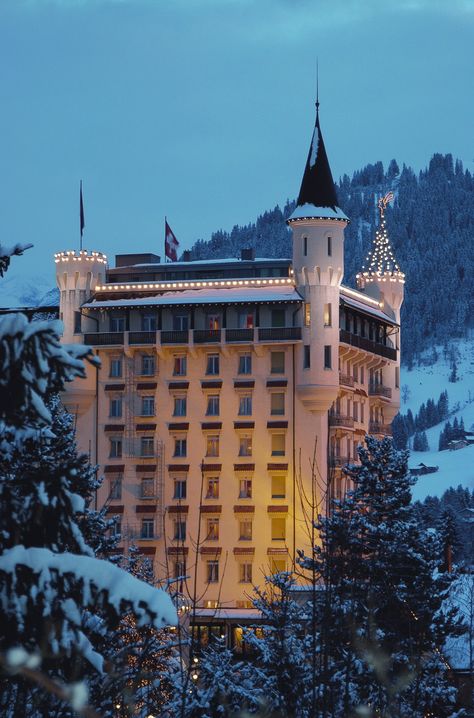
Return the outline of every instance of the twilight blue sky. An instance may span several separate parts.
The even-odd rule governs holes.
[[[199,237],[209,238],[211,231],[254,219],[258,213],[297,195],[314,121],[315,65],[319,56],[322,129],[335,178],[380,159],[386,163],[393,157],[421,169],[434,152],[451,152],[473,170],[473,115],[474,0],[175,0],[0,0],[0,145],[1,149],[0,224],[1,242],[27,241],[36,244],[22,259],[16,259],[9,278],[53,275],[52,252],[79,246],[78,198],[80,177],[84,182],[86,224],[84,246],[111,254],[122,251],[162,251],[165,213],[184,249]]]

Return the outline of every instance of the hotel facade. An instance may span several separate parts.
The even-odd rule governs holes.
[[[55,256],[65,343],[79,342],[91,345],[103,363],[99,371],[89,366],[87,378],[70,384],[62,400],[77,419],[77,443],[99,466],[104,479],[96,501],[115,517],[115,529],[124,552],[132,542],[154,561],[156,576],[177,576],[184,600],[197,600],[202,618],[219,615],[221,621],[246,614],[253,586],[271,571],[293,568],[297,549],[311,550],[310,514],[327,511],[332,497],[342,496],[347,487],[341,466],[357,459],[357,447],[366,434],[390,435],[390,423],[399,408],[400,318],[404,279],[391,251],[383,217],[387,198],[380,199],[380,224],[356,290],[344,286],[344,229],[349,221],[338,202],[316,110],[316,122],[296,208],[288,222],[292,235],[292,259],[256,259],[252,250],[243,250],[240,259],[162,263],[154,254],[118,255],[113,268],[101,252],[63,251]]]

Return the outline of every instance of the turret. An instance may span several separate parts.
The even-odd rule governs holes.
[[[400,323],[400,309],[403,301],[405,276],[401,270],[394,256],[390,243],[386,226],[385,210],[389,202],[393,201],[393,193],[390,192],[378,200],[380,219],[379,227],[376,231],[372,246],[361,272],[356,277],[358,288],[383,303],[383,310],[387,313],[392,313],[397,322]]]
[[[338,201],[321,131],[319,117],[319,104],[317,101],[315,126],[296,207],[288,222],[293,234],[293,269],[296,285],[305,300],[305,318],[303,332],[303,346],[298,348],[302,355],[297,358],[297,390],[303,403],[312,411],[327,411],[337,396],[339,386],[338,365],[339,330],[339,289],[344,273],[344,230],[349,220],[338,205]]]
[[[93,330],[93,327],[83,326],[83,322],[92,321],[81,317],[80,307],[90,296],[94,291],[96,286],[104,282],[107,265],[107,256],[99,252],[95,252],[69,250],[57,253],[55,255],[57,285],[60,292],[60,316],[64,325],[63,342],[69,343],[82,341],[81,331]]]

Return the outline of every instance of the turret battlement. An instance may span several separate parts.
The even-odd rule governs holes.
[[[67,262],[79,262],[83,261],[90,262],[95,262],[107,264],[107,256],[100,252],[94,251],[88,252],[88,250],[68,250],[60,252],[54,254],[55,264]]]

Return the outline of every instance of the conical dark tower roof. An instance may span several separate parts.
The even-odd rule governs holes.
[[[337,195],[321,131],[319,119],[319,104],[317,101],[316,106],[316,121],[309,152],[297,202],[297,206],[301,206],[305,204],[310,204],[316,207],[329,207],[336,211],[338,204]]]

